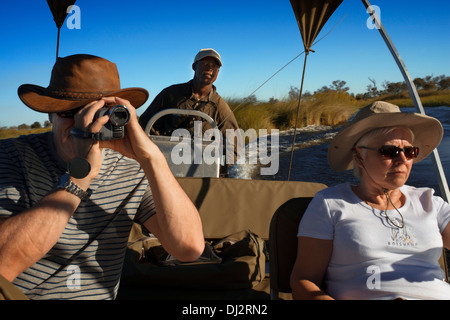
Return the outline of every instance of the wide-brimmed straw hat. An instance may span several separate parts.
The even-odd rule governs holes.
[[[43,113],[68,111],[85,105],[93,101],[101,99],[102,97],[115,96],[128,100],[136,109],[144,104],[149,95],[146,89],[140,88],[120,88],[120,82],[118,70],[115,64],[105,59],[96,56],[84,54],[77,54],[58,58],[54,65],[51,75],[50,83],[47,88],[30,84],[21,85],[18,89],[18,94],[23,103],[32,109]]]
[[[417,113],[405,113],[401,112],[399,107],[393,104],[381,101],[377,101],[361,109],[347,127],[346,127],[335,136],[328,149],[328,161],[331,168],[336,171],[343,171],[353,169],[353,148],[356,142],[366,133],[376,128],[401,126],[411,129],[414,135],[414,146],[419,147],[419,156],[413,162],[419,162],[425,158],[438,146],[442,139],[443,135],[443,128],[439,120],[429,116]]]

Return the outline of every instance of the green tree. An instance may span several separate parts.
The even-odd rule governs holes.
[[[20,130],[23,130],[30,129],[30,126],[24,123],[18,126],[19,131]]]
[[[38,121],[34,122],[31,126],[32,129],[39,129],[43,127],[41,125],[40,122],[36,122]]]
[[[294,86],[290,86],[290,89],[288,95],[289,100],[293,100],[295,101],[299,99],[299,96],[300,92],[299,88],[298,88]]]
[[[346,88],[346,81],[339,80],[335,80],[334,82],[333,80],[331,87],[330,85],[330,89],[340,93],[343,92],[347,92],[349,89],[348,85]]]
[[[375,97],[380,93],[376,84],[376,80],[372,78],[369,77],[368,79],[372,83],[367,86],[367,91],[365,95],[365,96],[370,98]]]

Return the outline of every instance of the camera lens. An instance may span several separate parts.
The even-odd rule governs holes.
[[[118,126],[123,126],[127,124],[130,118],[130,114],[128,109],[123,105],[116,105],[110,109],[109,116],[110,114],[110,120],[113,125]]]

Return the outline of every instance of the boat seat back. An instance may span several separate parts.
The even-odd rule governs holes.
[[[299,197],[287,201],[276,210],[270,222],[269,243],[269,248],[270,288],[270,295],[273,300],[278,299],[280,292],[285,293],[291,293],[290,280],[290,276],[296,259],[297,251],[297,240],[298,226],[302,217],[312,198],[313,197]]]
[[[0,300],[29,300],[26,296],[21,290],[12,283],[7,280],[1,275],[0,276]]]
[[[259,236],[267,244],[269,237],[269,226],[273,214],[281,205],[292,198],[303,197],[313,197],[317,191],[323,189],[325,185],[317,183],[290,181],[256,180],[250,180],[222,178],[177,177],[178,182],[198,209],[201,218],[205,240],[215,242],[241,231],[248,231]],[[172,283],[168,281],[166,286],[159,286],[155,292],[155,287],[146,284],[140,273],[130,273],[122,278],[119,297],[123,299],[139,296],[138,292],[144,293],[147,298],[153,297],[157,299],[172,299],[174,295],[173,288],[177,287],[178,296],[186,296],[204,299],[218,298],[223,299],[227,296],[230,300],[237,299],[266,299],[270,297],[270,277],[266,277],[268,264],[264,264],[264,279],[253,288],[232,290],[228,289],[224,290],[201,288],[197,290],[181,287],[179,280]],[[129,243],[132,244],[145,238],[146,231],[135,223],[130,234]],[[141,265],[137,269],[145,271],[145,266]],[[210,279],[212,283],[218,279]],[[265,254],[262,261],[266,262]],[[131,275],[133,283],[129,281]],[[264,249],[264,254],[268,252]]]
[[[251,180],[224,178],[176,178],[181,186],[197,208],[202,220],[204,235],[206,239],[220,239],[238,231],[250,230],[265,240],[269,240],[269,226],[272,217],[277,208],[290,199],[300,197],[312,197],[318,191],[326,187],[324,184],[308,182],[263,180]]]
[[[313,197],[301,197],[288,200],[276,210],[270,222],[269,243],[269,248],[270,290],[271,299],[275,300],[279,298],[279,293],[284,293],[288,294],[292,293],[290,285],[290,276],[297,256],[298,232],[298,226],[302,218],[304,213]],[[446,280],[448,283],[448,278],[447,273],[448,267],[445,254],[442,254],[440,260],[441,267],[446,273]]]

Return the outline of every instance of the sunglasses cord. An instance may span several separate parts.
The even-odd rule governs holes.
[[[397,208],[393,203],[387,191],[387,189],[383,188],[383,191],[386,197],[386,202],[385,216],[391,224],[398,228],[404,228],[404,220],[403,216]],[[390,202],[394,208],[400,216],[401,218],[401,225],[398,225],[396,219],[394,223],[393,219],[392,221],[387,213],[387,212],[389,204]]]
[[[384,212],[384,214],[388,221],[394,226],[398,228],[404,228],[404,220],[403,216],[399,211],[392,201],[390,197],[386,188],[382,187],[383,193],[385,194],[386,200],[386,208]],[[401,218],[401,225],[399,225],[391,219],[387,213],[388,207],[390,202],[394,208],[400,216]],[[357,156],[359,156],[359,159],[363,168],[369,176],[370,177],[369,173],[366,168],[364,164],[363,160],[359,153],[357,153]]]

